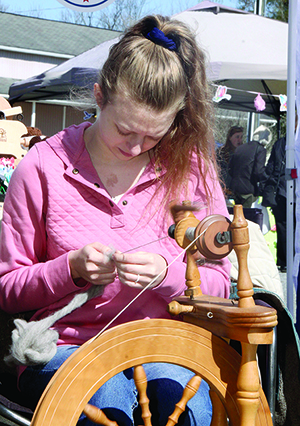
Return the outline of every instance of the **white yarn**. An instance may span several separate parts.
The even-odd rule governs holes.
[[[16,327],[12,332],[12,343],[10,347],[9,354],[4,359],[5,363],[11,366],[18,365],[35,365],[48,363],[56,353],[57,349],[57,342],[59,335],[57,331],[50,328],[59,320],[81,306],[93,297],[100,296],[104,290],[104,285],[94,285],[86,291],[76,294],[69,304],[53,314],[41,320],[37,321],[28,322],[22,319],[16,319],[14,323]],[[114,247],[110,245],[110,252],[105,253],[111,261],[113,255],[116,251]]]
[[[28,322],[22,319],[16,319],[14,323],[16,327],[12,333],[12,344],[10,348],[10,353],[3,359],[9,366],[19,365],[36,365],[48,363],[56,353],[57,349],[56,345],[59,335],[56,330],[50,329],[57,321],[70,313],[94,297],[99,296],[103,293],[104,286],[100,285],[94,285],[85,292],[76,294],[69,304],[50,316],[38,321]],[[137,296],[122,309],[94,338],[95,339],[101,334],[145,291],[156,281],[158,277],[164,273],[183,253],[179,253],[171,263],[155,277],[139,292]],[[195,238],[183,251],[184,252],[198,240],[206,231],[205,230]],[[115,251],[114,247],[110,246],[111,251],[107,255],[111,260]]]
[[[105,286],[99,285],[94,285],[84,292],[76,294],[69,304],[53,314],[41,320],[37,321],[28,322],[22,319],[16,319],[14,323],[16,327],[12,332],[12,344],[10,348],[10,353],[3,359],[9,366],[17,365],[35,365],[48,363],[56,353],[57,348],[56,344],[59,337],[58,331],[50,329],[57,321],[70,313],[94,297],[101,295]]]

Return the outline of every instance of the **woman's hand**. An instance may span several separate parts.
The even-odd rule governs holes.
[[[112,249],[98,242],[95,243],[89,244],[78,250],[69,252],[69,263],[73,280],[75,281],[80,278],[94,285],[106,285],[111,283],[115,280],[116,274],[116,267],[114,262],[111,258]]]
[[[167,261],[163,257],[158,254],[145,252],[138,252],[131,254],[124,254],[116,251],[113,257],[117,270],[119,280],[124,284],[134,288],[143,288],[149,284],[160,272],[162,274],[152,283],[151,288],[156,286],[162,282],[166,274]]]

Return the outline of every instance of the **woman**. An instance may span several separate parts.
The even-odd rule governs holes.
[[[8,312],[36,310],[32,320],[39,320],[66,306],[76,295],[92,288],[100,289],[97,295],[54,324],[59,335],[57,352],[48,364],[22,368],[19,383],[21,391],[30,395],[32,405],[36,403],[49,380],[66,358],[80,345],[98,333],[147,285],[152,285],[114,321],[112,325],[143,318],[170,318],[165,308],[172,298],[185,292],[185,270],[184,255],[170,266],[172,259],[182,251],[166,234],[172,220],[168,212],[169,202],[175,198],[179,202],[188,199],[202,207],[196,214],[199,220],[212,213],[228,214],[217,177],[210,143],[212,107],[205,72],[205,57],[196,45],[195,38],[184,24],[158,16],[151,16],[143,19],[127,31],[119,42],[113,46],[94,87],[95,97],[101,112],[94,124],[86,123],[69,128],[31,148],[14,173],[5,200],[0,247],[1,308]],[[95,394],[91,402],[101,408],[120,425],[132,425],[137,403],[131,370],[114,376]],[[163,372],[159,364],[149,364],[145,366],[149,384],[149,392],[159,384],[161,398],[156,420],[158,425],[165,424],[182,388],[193,374],[180,367],[167,365]],[[203,293],[224,297],[229,296],[229,262],[225,259],[218,264],[200,268]],[[202,382],[200,389],[189,405],[189,409],[179,422],[183,425],[210,425],[211,409],[207,384]],[[173,390],[174,398],[166,396],[165,388]],[[118,388],[118,399],[114,396]]]
[[[235,204],[243,205],[244,208],[251,208],[252,204],[257,200],[259,191],[259,186],[265,170],[266,156],[266,151],[265,146],[268,142],[271,136],[271,131],[264,126],[260,126],[265,128],[260,131],[257,129],[252,140],[236,149],[231,157],[228,166],[229,175],[231,176],[230,189],[232,192]]]
[[[231,179],[229,172],[228,165],[231,158],[237,147],[243,144],[243,128],[239,126],[233,126],[228,130],[227,138],[225,144],[218,148],[217,153],[217,159],[220,170],[220,174],[221,182],[225,192],[228,196],[230,193],[230,189],[229,191]]]

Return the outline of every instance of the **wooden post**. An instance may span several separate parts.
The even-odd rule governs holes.
[[[242,358],[238,376],[237,387],[238,390],[236,394],[237,402],[240,409],[240,426],[255,426],[256,417],[259,404],[259,390],[260,384],[256,356],[257,346],[241,342],[242,350]]]
[[[201,283],[200,273],[192,254],[188,249],[186,253],[187,255],[187,260],[186,273],[185,275],[186,281],[185,283],[187,287],[184,294],[192,299],[197,296],[202,295],[202,292],[200,287]]]
[[[188,228],[192,228],[197,226],[199,222],[195,217],[191,210],[192,210],[191,201],[184,201],[181,206],[176,204],[170,204],[170,208],[176,227],[174,236],[176,241],[179,246],[185,249],[192,243],[186,237],[186,232]],[[193,255],[197,248],[198,247],[194,244],[186,250],[186,256],[187,264],[185,277],[187,289],[184,294],[192,299],[203,294],[200,287],[201,283],[200,273]]]
[[[144,369],[142,365],[139,365],[134,368],[134,381],[139,394],[139,404],[141,408],[142,412],[141,416],[143,420],[144,426],[152,426],[151,419],[151,413],[149,407],[149,400],[147,396],[147,377]]]
[[[183,392],[182,398],[180,400],[175,406],[175,408],[174,412],[170,415],[167,423],[166,426],[175,426],[178,422],[179,417],[185,410],[187,404],[190,399],[195,395],[199,388],[202,380],[200,376],[196,375],[190,379],[185,388]]]
[[[234,205],[234,219],[231,224],[231,228],[232,236],[233,247],[235,251],[237,256],[239,273],[237,284],[237,291],[239,298],[238,302],[239,306],[245,308],[249,308],[255,306],[253,298],[253,285],[250,276],[247,263],[247,259],[249,248],[249,235],[247,222],[243,214],[243,207],[240,205]]]
[[[227,420],[227,414],[222,402],[221,401],[216,392],[210,389],[209,393],[211,398],[213,414],[212,415],[211,426],[226,426],[228,425]]]

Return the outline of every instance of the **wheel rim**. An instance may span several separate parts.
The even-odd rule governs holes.
[[[196,326],[178,321],[170,320],[153,319],[130,322],[110,329],[96,339],[88,342],[76,351],[61,367],[51,381],[42,396],[34,414],[31,426],[57,426],[63,425],[75,426],[84,407],[94,393],[108,380],[117,373],[133,366],[150,362],[165,362],[180,365],[200,375],[218,395],[225,406],[232,425],[239,425],[238,407],[235,400],[237,378],[240,362],[240,356],[226,342],[207,331]],[[260,405],[258,413],[258,424],[272,424],[265,421],[269,416],[264,394],[260,389]]]

